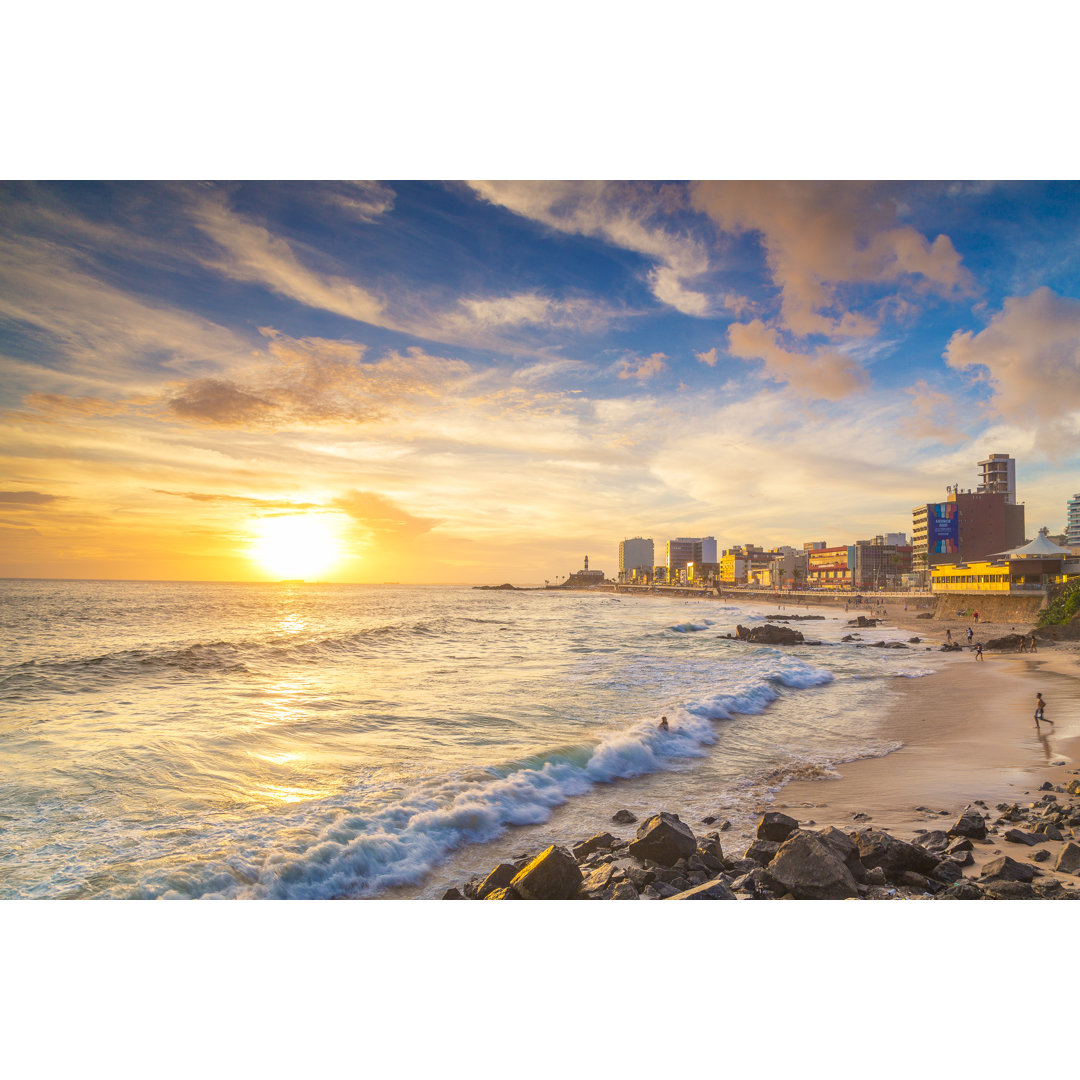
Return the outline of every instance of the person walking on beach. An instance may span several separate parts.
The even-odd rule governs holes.
[[[982,644],[980,643],[975,646],[975,658],[978,662],[978,660],[984,660]]]
[[[1034,633],[1032,633],[1030,638],[1030,642],[1029,647],[1031,653],[1035,653],[1037,651],[1036,642],[1036,638]]]
[[[1035,709],[1034,718],[1037,726],[1041,719],[1051,723],[1054,721],[1046,720],[1044,713],[1045,707],[1045,702],[1040,691],[1036,696]]]
[[[948,644],[952,644],[952,640],[951,629],[947,629],[946,634],[946,641]]]
[[[1028,644],[1028,640],[1026,636],[1021,635],[1021,640],[1019,648],[1019,652],[1023,653],[1027,653]]]
[[[973,629],[969,626],[967,633],[967,639],[970,646],[973,638]]]

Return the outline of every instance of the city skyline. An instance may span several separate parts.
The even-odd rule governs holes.
[[[590,561],[615,576],[619,538],[717,535],[721,546],[849,542],[910,529],[912,507],[943,498],[945,485],[978,486],[977,462],[996,452],[1012,455],[1029,534],[1065,531],[1067,503],[1080,485],[1080,186],[1074,183],[758,182],[3,183],[0,187],[0,350],[4,480],[0,482],[1,576],[181,579],[540,583]]]

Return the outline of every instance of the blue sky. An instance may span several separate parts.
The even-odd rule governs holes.
[[[1029,531],[1063,528],[1066,500],[1080,489],[1080,184],[1060,182],[361,182],[9,183],[0,186],[0,337],[5,575],[233,578],[251,576],[250,537],[266,517],[309,515],[334,523],[345,553],[328,576],[343,580],[543,582],[578,566],[582,555],[611,572],[623,536],[715,535],[721,545],[852,541],[888,531],[910,531],[912,505],[943,497],[946,483],[975,487],[978,460],[993,452],[1013,455]]]

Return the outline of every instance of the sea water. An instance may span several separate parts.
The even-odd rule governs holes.
[[[608,826],[614,810],[677,812],[699,832],[707,814],[743,824],[792,777],[829,777],[845,762],[894,750],[881,725],[900,678],[930,674],[941,661],[921,644],[895,650],[864,647],[876,641],[905,641],[911,634],[881,626],[848,643],[850,613],[831,609],[565,591],[338,585],[1,581],[0,591],[0,898],[262,898],[429,897],[506,857],[580,839]],[[792,622],[813,644],[773,648],[734,640],[735,624],[760,625],[771,615],[824,613],[824,620]]]

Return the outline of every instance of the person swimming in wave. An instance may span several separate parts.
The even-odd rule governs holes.
[[[663,731],[669,731],[669,724],[668,720],[666,716],[662,716],[660,721],[658,725],[658,728]]]

